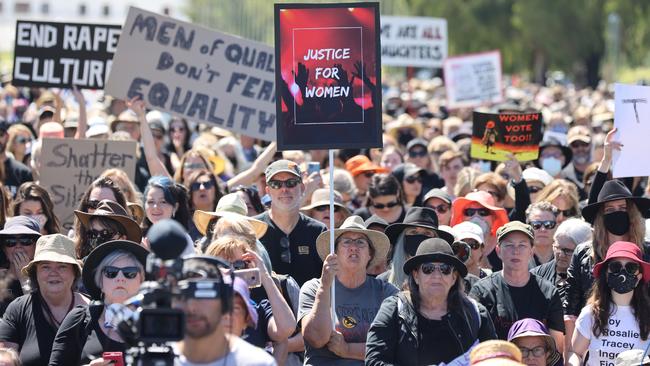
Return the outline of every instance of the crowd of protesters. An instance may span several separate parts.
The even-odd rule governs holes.
[[[335,151],[334,171],[329,171],[326,150],[276,152],[277,145],[148,109],[140,99],[118,100],[98,91],[19,89],[6,82],[0,91],[0,287],[0,360],[14,365],[110,365],[107,352],[127,352],[132,343],[117,327],[120,304],[136,295],[147,278],[147,258],[152,248],[172,242],[182,245],[182,293],[175,295],[171,305],[186,313],[185,338],[172,346],[177,365],[439,365],[639,365],[650,344],[650,252],[645,220],[650,217],[650,185],[646,177],[611,179],[613,151],[626,148],[615,137],[612,88],[604,84],[595,89],[577,89],[570,85],[511,85],[505,88],[506,102],[478,109],[504,113],[542,112],[544,136],[537,161],[520,162],[512,155],[502,163],[471,158],[472,109],[446,109],[445,89],[439,79],[388,82],[383,87],[383,147]],[[43,138],[131,140],[138,142],[136,172],[109,169],[80,192],[73,224],[65,228],[55,213],[55,201],[38,171],[50,158],[41,154]],[[191,296],[198,287],[213,290],[215,297]],[[334,231],[334,252],[330,252],[330,231]]]

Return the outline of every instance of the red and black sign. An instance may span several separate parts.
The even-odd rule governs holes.
[[[471,157],[476,159],[503,161],[508,160],[508,153],[513,153],[519,161],[525,161],[536,160],[538,156],[538,147],[542,137],[541,131],[542,121],[542,113],[512,114],[506,113],[496,114],[473,112],[473,127],[471,151]]]

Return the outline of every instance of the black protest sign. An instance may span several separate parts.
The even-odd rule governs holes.
[[[275,4],[276,83],[279,97],[276,106],[278,118],[278,150],[356,148],[381,147],[381,85],[379,43],[379,16],[378,3],[347,3],[343,4]]]
[[[239,133],[269,141],[275,141],[275,103],[274,56],[273,49],[269,46],[132,7],[130,7],[106,89],[108,94],[125,99],[140,97],[149,107],[168,112],[183,118],[200,121]]]
[[[539,144],[542,137],[541,131],[542,121],[542,113],[511,114],[507,113],[497,114],[473,112],[473,128],[471,150],[471,157],[478,159],[500,161],[508,160],[508,153],[514,154],[518,161],[529,161],[538,159]]]
[[[16,37],[14,54],[13,85],[17,86],[40,87],[65,87],[70,88],[74,85],[79,88],[94,89],[103,89],[111,67],[113,55],[116,49],[121,31],[121,27],[116,25],[44,22],[18,20],[16,24]]]
[[[137,143],[133,141],[116,141],[85,139],[44,139],[41,152],[40,184],[48,190],[54,203],[54,211],[66,231],[71,228],[74,220],[74,211],[77,207],[85,190],[99,175],[107,169],[116,168],[125,171],[131,180],[134,180],[137,157],[136,152]]]

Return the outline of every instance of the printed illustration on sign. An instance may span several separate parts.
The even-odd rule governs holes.
[[[541,137],[542,118],[540,113],[520,114],[494,114],[474,112],[473,119],[471,154],[472,158],[487,160],[502,161],[508,160],[508,154],[512,152],[519,161],[528,161],[538,159],[538,148]]]

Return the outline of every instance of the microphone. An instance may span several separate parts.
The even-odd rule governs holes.
[[[164,219],[153,225],[148,232],[147,236],[152,252],[159,258],[163,260],[171,260],[179,258],[187,246],[187,238],[185,230],[178,222],[172,219]]]

